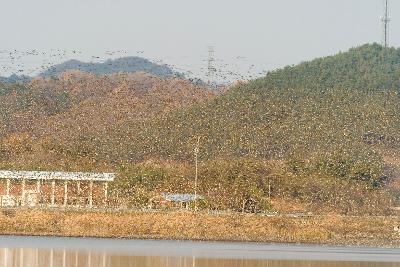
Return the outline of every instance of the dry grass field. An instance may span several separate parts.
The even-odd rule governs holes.
[[[7,235],[35,235],[58,236],[91,237],[104,237],[138,239],[206,240],[293,243],[343,245],[386,247],[400,247],[400,233],[393,230],[400,222],[400,217],[379,217],[345,216],[332,215],[299,217],[278,215],[274,216],[267,216],[244,214],[219,214],[184,212],[108,212],[33,210],[3,210],[0,214],[0,234]]]

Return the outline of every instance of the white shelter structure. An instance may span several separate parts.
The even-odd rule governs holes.
[[[75,182],[77,187],[78,192],[82,191],[80,188],[80,182],[89,182],[89,187],[87,195],[89,209],[93,207],[93,189],[94,183],[103,183],[104,197],[104,204],[107,204],[108,192],[108,183],[114,181],[115,175],[114,173],[96,173],[74,172],[57,172],[35,171],[0,171],[0,179],[6,179],[6,191],[4,195],[1,195],[1,206],[37,206],[43,193],[42,189],[43,185],[47,185],[51,182],[51,187],[50,206],[57,206],[56,201],[56,181],[58,184],[62,182],[64,187],[63,202],[63,206],[68,206],[68,190],[70,182]],[[11,194],[11,183],[18,183],[21,187],[21,194],[18,196]],[[27,181],[36,181],[36,188],[33,190],[27,190],[26,185]]]

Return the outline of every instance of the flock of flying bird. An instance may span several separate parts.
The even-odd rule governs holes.
[[[124,50],[108,50],[98,55],[87,56],[87,53],[77,50],[53,49],[46,51],[34,49],[30,50],[22,51],[14,49],[15,50],[0,50],[0,76],[8,76],[12,74],[23,76],[25,75],[31,77],[35,76],[54,66],[70,59],[84,58],[88,61],[98,62],[123,57],[134,54],[139,57],[143,57],[145,53],[143,50],[131,52]],[[186,78],[203,79],[210,80],[215,83],[225,84],[240,80],[243,81],[266,75],[267,71],[258,70],[254,64],[250,64],[246,57],[241,56],[237,56],[226,61],[219,59],[213,61],[213,67],[211,73],[208,67],[208,59],[206,58],[200,63],[201,67],[193,67],[193,65],[189,65],[182,67],[175,66],[171,64],[165,64],[162,59],[151,60],[155,63],[165,65],[177,72],[184,74]]]

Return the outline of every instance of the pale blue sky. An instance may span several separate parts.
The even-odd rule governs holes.
[[[0,49],[4,51],[0,56],[0,75],[23,69],[25,73],[35,73],[41,65],[58,63],[71,58],[98,61],[111,57],[118,57],[128,55],[137,55],[171,64],[179,69],[190,70],[201,77],[207,56],[207,46],[214,45],[218,67],[248,75],[321,56],[328,55],[368,42],[381,42],[382,38],[380,18],[383,13],[383,0],[218,0],[45,0],[0,0],[0,14],[1,36]],[[400,1],[390,0],[390,45],[400,46]],[[35,49],[43,53],[39,56],[23,56],[19,58],[10,59],[5,53],[15,49],[21,51]],[[57,55],[57,49],[68,50],[66,55]],[[124,50],[110,56],[105,51]],[[73,54],[72,50],[80,50],[83,54]],[[136,52],[144,51],[143,55]]]

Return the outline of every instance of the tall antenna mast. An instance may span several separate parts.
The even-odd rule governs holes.
[[[207,76],[208,80],[208,84],[209,86],[213,84],[214,82],[215,74],[215,70],[216,70],[214,65],[215,61],[215,53],[214,46],[209,46],[208,49],[208,55],[209,53],[208,59]]]
[[[388,47],[388,30],[390,19],[388,13],[388,0],[384,0],[384,15],[382,19],[384,31],[383,34],[384,34],[383,39],[384,37],[383,43],[384,47]]]

